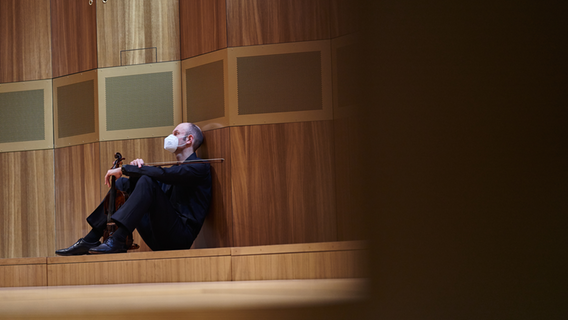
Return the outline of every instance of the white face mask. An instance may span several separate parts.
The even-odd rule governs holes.
[[[174,153],[177,149],[179,147],[181,147],[185,145],[184,143],[178,145],[178,138],[172,134],[171,134],[165,138],[164,143],[164,149],[170,152]]]

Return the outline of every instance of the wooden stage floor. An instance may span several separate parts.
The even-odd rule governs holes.
[[[366,299],[368,292],[368,282],[364,279],[315,279],[313,280],[284,280],[162,283],[40,287],[24,287],[0,288],[0,319],[99,319],[109,317],[116,319],[281,319],[312,319],[316,318],[337,319],[353,318]]]

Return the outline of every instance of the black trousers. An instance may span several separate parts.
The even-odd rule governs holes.
[[[125,227],[131,232],[136,229],[146,244],[154,251],[162,250],[189,249],[195,239],[196,235],[190,227],[186,225],[172,205],[168,197],[158,182],[147,176],[142,176],[136,179],[119,178],[116,182],[116,188],[125,192],[130,195],[123,205],[112,215],[112,219]],[[104,211],[104,200],[86,220],[93,229],[103,231],[106,226],[107,217]]]

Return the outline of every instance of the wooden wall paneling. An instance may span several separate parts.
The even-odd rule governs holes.
[[[160,1],[144,0],[125,0],[121,1],[110,1],[97,4],[98,68],[117,66],[180,60],[179,5],[179,0],[164,0]]]
[[[260,280],[320,279],[364,277],[368,275],[366,260],[366,243],[362,241],[346,241],[342,242],[334,242],[303,244],[296,244],[231,248],[233,281]]]
[[[91,6],[88,1],[51,0],[52,51],[53,78],[98,68],[97,63],[96,22],[96,7],[99,2],[95,0]]]
[[[344,36],[336,37],[332,41],[333,106],[335,155],[336,167],[341,169],[336,170],[336,185],[338,228],[338,240],[360,240],[367,237],[364,232],[362,215],[364,211],[360,205],[366,201],[361,198],[362,193],[360,181],[364,180],[363,175],[367,174],[373,168],[364,168],[359,165],[361,157],[366,157],[360,150],[367,150],[366,146],[360,145],[360,141],[364,140],[361,133],[361,122],[358,113],[360,105],[361,72],[363,63],[360,61],[361,43],[356,35],[351,34]],[[347,5],[340,1],[342,5]]]
[[[359,2],[351,0],[330,0],[330,28],[331,38],[333,38],[345,35],[359,31],[359,23],[360,19],[358,14],[359,12]]]
[[[180,47],[182,60],[195,56],[206,53],[225,48],[227,47],[226,7],[226,0],[180,0],[180,28],[181,40]]]
[[[353,160],[360,156],[357,152],[364,149],[357,148],[357,137],[356,133],[358,132],[357,123],[354,118],[345,117],[334,120],[334,129],[335,157],[336,168],[335,172],[336,182],[337,226],[338,240],[342,241],[353,240],[363,240],[368,236],[363,231],[363,217],[361,204],[365,199],[359,199],[362,193],[360,189],[361,173],[366,171],[358,166],[358,162]]]
[[[1,0],[0,5],[0,83],[47,79],[52,77],[51,58],[50,0]]]
[[[242,246],[329,241],[337,239],[333,142],[332,121],[318,121],[294,123],[231,127],[231,165],[233,208],[234,246]]]
[[[112,284],[137,283],[224,281],[231,281],[231,260],[229,248],[219,249],[184,250],[171,251],[128,253],[122,254],[48,258],[48,286],[75,285]]]
[[[65,248],[71,245],[90,231],[90,227],[85,219],[101,203],[100,187],[101,183],[100,174],[99,143],[87,144],[55,149],[55,220],[56,248]]]
[[[47,286],[47,259],[44,257],[38,257],[36,258],[22,258],[0,259],[0,287],[17,287],[40,286]]]
[[[262,1],[252,0],[227,0],[228,47],[290,42],[330,39],[330,2],[326,0],[266,0]]]
[[[359,250],[357,251],[344,251],[322,252],[277,254],[242,256],[232,257],[233,275],[233,281],[266,280],[320,279],[343,278],[363,277],[364,276],[360,269],[360,262],[364,255],[364,251]]]
[[[54,169],[53,150],[0,153],[0,175],[3,180],[3,186],[0,195],[0,218],[2,222],[0,238],[0,258],[41,257],[47,256],[55,251],[54,232]]]
[[[74,285],[116,284],[135,283],[193,282],[216,281],[230,281],[230,256],[225,257],[210,257],[175,259],[161,259],[137,261],[123,261],[65,264],[48,265],[49,286]]]
[[[194,243],[193,247],[198,248],[233,247],[233,227],[232,204],[231,179],[230,128],[222,128],[204,132],[205,141],[198,151],[199,158],[223,158],[226,160],[222,163],[214,163],[211,165],[212,169],[212,197],[210,210],[200,233]]]
[[[176,160],[174,155],[163,149],[163,137],[159,138],[109,141],[100,142],[100,174],[99,178],[100,184],[100,195],[102,200],[108,191],[108,187],[105,185],[103,180],[106,173],[112,165],[114,161],[114,156],[116,152],[120,152],[125,159],[122,164],[128,164],[133,160],[139,158],[145,160],[146,163],[172,161]],[[135,242],[141,246],[140,251],[150,251],[149,247],[145,244],[136,230],[133,236]]]

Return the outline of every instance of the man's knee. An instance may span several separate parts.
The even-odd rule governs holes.
[[[154,189],[158,184],[155,180],[148,176],[144,175],[140,177],[136,183],[136,188]]]
[[[146,175],[141,175],[143,176],[139,177],[137,184],[141,183],[144,184],[153,184],[156,182],[153,179]]]
[[[117,179],[115,183],[115,185],[117,189],[125,192],[128,191],[128,190],[130,186],[130,180],[127,178],[122,177],[118,179]]]

